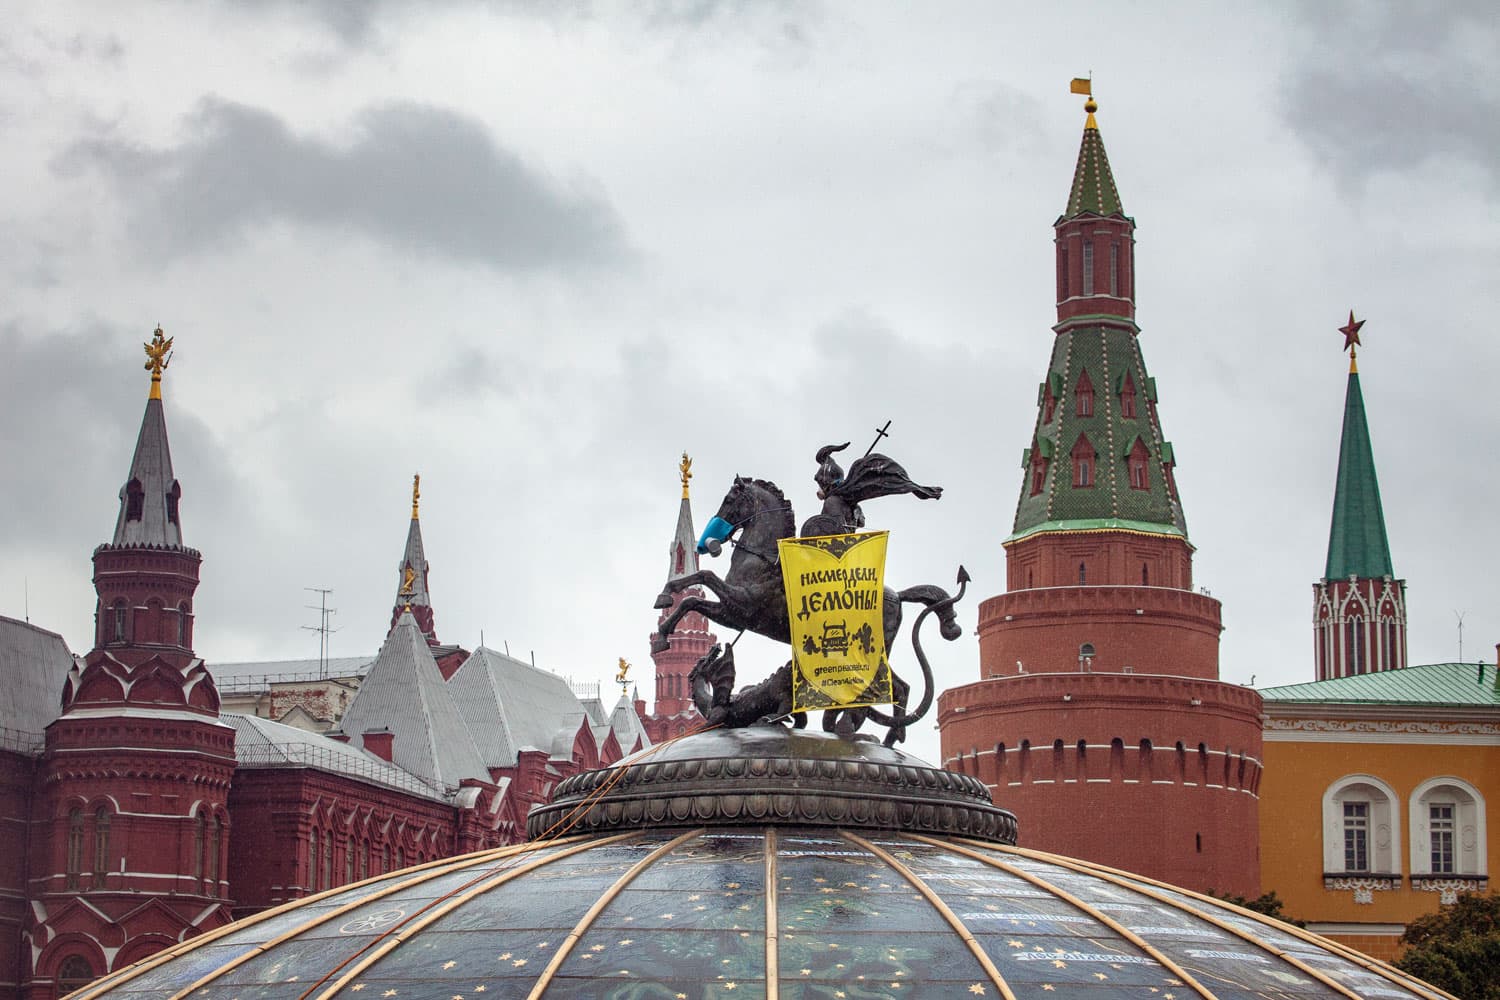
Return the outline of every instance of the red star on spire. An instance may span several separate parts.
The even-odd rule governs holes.
[[[1338,330],[1345,335],[1344,350],[1351,350],[1360,343],[1359,331],[1366,321],[1356,321],[1352,309],[1349,314],[1348,324]]]

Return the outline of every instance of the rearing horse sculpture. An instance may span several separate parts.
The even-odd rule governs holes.
[[[671,607],[677,592],[701,585],[718,599],[688,596],[660,624],[652,651],[665,650],[680,619],[693,611],[726,628],[748,630],[789,645],[790,629],[777,541],[796,535],[793,508],[773,482],[737,476],[715,517],[729,528],[733,547],[729,568],[724,577],[707,568],[668,582],[654,605],[660,609]],[[717,647],[694,668],[695,701],[702,695],[709,705],[699,704],[700,711],[713,723],[715,714],[732,724],[747,725],[761,717],[784,715],[789,711],[790,671],[786,669],[785,702],[776,677],[770,682],[777,690],[754,689],[753,703],[731,712],[728,688],[734,683],[732,654],[721,660]],[[914,645],[927,688],[916,710],[906,712],[907,683],[892,674],[896,696],[895,712],[889,715],[874,707],[824,713],[824,728],[851,736],[867,716],[888,727],[886,746],[905,738],[906,727],[923,717],[934,697],[931,670],[914,629]],[[962,597],[968,576],[960,566],[957,596],[931,584],[899,590],[884,588],[883,628],[887,650],[891,648],[902,622],[902,603],[920,603],[941,620],[941,635],[950,642],[963,634],[952,607]],[[717,543],[710,543],[708,551],[716,555]],[[750,689],[735,697],[752,697]]]

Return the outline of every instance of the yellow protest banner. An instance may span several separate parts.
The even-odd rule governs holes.
[[[883,574],[888,532],[858,534],[784,538],[778,544],[787,602],[793,655],[793,707],[796,712],[893,703],[891,670],[886,657],[883,618]]]

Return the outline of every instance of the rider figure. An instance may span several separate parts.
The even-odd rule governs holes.
[[[942,487],[916,485],[899,464],[879,453],[869,453],[853,462],[847,475],[832,455],[849,447],[846,442],[840,445],[826,445],[818,450],[816,457],[819,466],[814,478],[818,488],[817,496],[823,501],[822,510],[804,522],[800,533],[803,537],[852,533],[863,529],[865,521],[860,502],[873,498],[908,493],[922,499],[935,499],[942,495]]]

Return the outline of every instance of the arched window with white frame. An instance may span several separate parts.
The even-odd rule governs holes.
[[[1324,874],[1390,875],[1400,872],[1400,817],[1398,796],[1386,782],[1372,775],[1354,774],[1337,779],[1324,793],[1322,806]]]
[[[1409,826],[1411,839],[1410,872],[1415,877],[1487,876],[1485,805],[1482,795],[1469,783],[1457,777],[1443,776],[1429,779],[1415,788],[1409,801]]]

